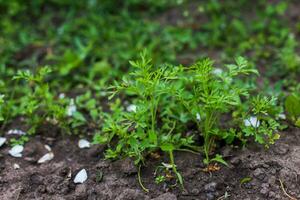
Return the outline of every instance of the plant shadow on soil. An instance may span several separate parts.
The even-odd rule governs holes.
[[[9,146],[1,147],[0,178],[0,195],[2,200],[19,199],[25,200],[30,199],[79,199],[98,200],[123,199],[127,200],[134,199],[154,199],[158,200],[169,199],[193,199],[197,200],[216,199],[224,199],[225,192],[229,199],[237,200],[242,199],[289,199],[284,192],[283,188],[288,194],[296,199],[300,199],[300,145],[300,130],[292,128],[281,133],[281,139],[267,151],[258,146],[249,146],[244,149],[233,149],[225,146],[221,151],[228,163],[229,167],[221,166],[220,170],[209,173],[203,171],[204,166],[200,156],[185,152],[176,152],[175,157],[176,164],[184,179],[185,190],[181,190],[179,186],[173,188],[163,183],[158,185],[154,181],[154,169],[162,162],[168,163],[168,158],[149,159],[141,171],[143,183],[151,192],[145,193],[139,186],[137,176],[137,169],[130,159],[125,159],[113,162],[102,159],[105,146],[95,145],[88,149],[79,149],[77,145],[78,140],[74,137],[62,138],[56,138],[46,135],[35,136],[25,146],[22,158],[13,158],[8,155]],[[55,156],[49,163],[37,164],[37,160],[47,152],[43,144],[50,145]],[[73,184],[74,175],[83,168],[88,171],[88,180],[82,184]],[[14,169],[14,164],[18,164],[21,169]],[[284,187],[279,186],[281,180]]]

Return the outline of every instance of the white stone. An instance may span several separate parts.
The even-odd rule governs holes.
[[[45,149],[47,149],[50,153],[52,150],[50,146],[46,144],[45,146],[44,144]]]
[[[128,106],[127,106],[126,110],[129,112],[136,112],[137,108],[137,106],[133,104],[132,104]]]
[[[20,169],[20,168],[19,164],[14,163],[13,167],[15,170]]]
[[[65,94],[64,93],[60,93],[58,97],[60,98],[58,99],[62,99],[65,98]]]
[[[90,146],[90,142],[85,139],[80,139],[78,142],[79,149],[80,147],[81,149],[84,148],[90,148],[91,144]]]
[[[196,114],[196,119],[199,121],[201,121],[201,117],[199,113]]]
[[[41,157],[38,161],[39,164],[44,163],[53,159],[54,158],[54,154],[51,152],[48,153]]]
[[[280,114],[277,116],[281,119],[285,120],[286,119],[286,115],[284,114]]]
[[[8,154],[9,153],[11,156],[16,157],[22,157],[22,153],[24,149],[25,148],[21,145],[17,145],[13,147],[9,150]]]
[[[0,137],[0,147],[3,146],[6,141],[6,138],[4,137]]]
[[[244,120],[244,125],[248,127],[251,126],[256,128],[260,126],[260,121],[256,118],[258,117],[252,116],[249,118]]]
[[[69,116],[73,116],[73,115],[77,110],[77,108],[75,104],[74,99],[71,99],[70,102],[69,106],[67,108],[67,115]]]
[[[23,131],[18,129],[12,129],[8,131],[7,134],[10,135],[14,134],[15,135],[26,135],[26,132]]]
[[[74,179],[74,183],[83,183],[87,180],[88,176],[87,175],[87,171],[85,169],[81,169],[83,170],[80,170],[77,174]]]
[[[224,71],[220,68],[216,68],[213,70],[213,74],[217,75],[221,75],[223,72]]]

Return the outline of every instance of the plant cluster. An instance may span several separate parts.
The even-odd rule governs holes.
[[[17,108],[13,114],[5,113],[1,114],[1,120],[5,120],[6,124],[16,116],[22,116],[25,118],[27,127],[28,127],[27,131],[28,135],[36,133],[37,129],[47,123],[54,125],[60,128],[63,133],[78,133],[80,127],[87,126],[87,125],[99,123],[101,107],[99,108],[90,91],[77,96],[76,98],[72,98],[66,97],[64,93],[57,94],[50,89],[48,77],[52,71],[49,67],[39,67],[36,73],[33,73],[28,70],[21,70],[12,78],[17,84],[22,86],[22,91],[18,91],[19,100],[13,103],[13,108],[7,108],[12,109]],[[1,111],[7,111],[6,109],[2,109],[3,99],[4,96],[2,94],[0,103]],[[84,111],[87,114],[83,114]]]
[[[45,81],[46,75],[50,73],[51,71],[49,67],[40,68],[36,74],[33,74],[29,71],[20,71],[12,78],[15,80],[24,80],[28,83],[28,87],[25,87],[26,95],[22,96],[20,102],[19,106],[21,111],[19,114],[25,116],[27,121],[27,124],[30,125],[30,129],[28,131],[29,135],[35,132],[37,127],[42,123],[48,118],[55,119],[59,122],[62,121],[64,114],[63,109],[61,109],[59,102],[55,101],[53,94],[49,90],[49,86]]]
[[[226,65],[226,70],[215,69],[211,60],[204,59],[189,67],[167,65],[153,66],[150,59],[143,52],[139,61],[130,61],[133,71],[120,82],[116,82],[110,89],[112,91],[111,99],[118,94],[130,100],[131,104],[125,109],[118,98],[111,106],[111,114],[105,114],[103,127],[101,133],[95,135],[94,143],[111,143],[113,138],[117,138],[117,144],[110,147],[106,154],[107,158],[134,157],[136,165],[142,163],[147,154],[159,150],[169,153],[172,168],[182,185],[182,179],[175,166],[173,152],[186,148],[194,150],[196,145],[193,139],[193,135],[186,135],[188,122],[196,125],[198,134],[204,139],[202,149],[205,156],[204,162],[208,164],[213,161],[227,164],[218,153],[214,158],[210,158],[219,140],[224,140],[229,144],[237,140],[246,142],[251,136],[256,142],[266,145],[273,144],[279,137],[277,132],[280,126],[274,117],[278,114],[274,108],[276,99],[272,97],[252,96],[250,87],[239,82],[243,76],[248,76],[252,74],[258,74],[257,70],[249,66],[244,58],[238,57],[235,64]],[[232,118],[232,124],[222,124],[221,119],[225,117]]]

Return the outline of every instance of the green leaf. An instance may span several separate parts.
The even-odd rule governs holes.
[[[251,181],[253,179],[250,177],[246,177],[242,179],[241,178],[240,183],[241,185],[247,183]]]
[[[295,123],[296,126],[299,127],[300,127],[300,117],[298,117],[297,121]]]
[[[289,118],[294,122],[296,122],[298,117],[300,117],[300,97],[295,94],[292,94],[288,96],[285,101],[285,108]]]
[[[275,135],[274,133],[273,140],[277,140],[280,139],[280,134],[276,133]]]
[[[181,186],[183,186],[183,179],[180,173],[178,172],[176,172],[177,177]]]
[[[108,138],[105,136],[99,133],[96,133],[93,138],[93,144],[103,144],[108,142]]]
[[[156,132],[152,131],[149,131],[149,139],[150,143],[155,144],[156,146],[157,142],[157,136]]]
[[[80,121],[85,122],[86,120],[82,113],[81,113],[77,111],[73,113],[73,116],[76,120]]]
[[[137,139],[133,137],[130,137],[128,141],[131,147],[134,151],[137,151],[139,147],[139,143]]]
[[[259,143],[260,144],[264,144],[265,142],[264,138],[260,135],[258,134],[256,134],[255,137],[255,141]]]
[[[166,143],[160,146],[161,150],[166,152],[175,150],[175,149],[174,145],[169,143]]]
[[[215,155],[215,158],[211,159],[211,161],[213,161],[221,163],[227,166],[228,166],[227,162],[223,159],[222,155],[218,154]]]

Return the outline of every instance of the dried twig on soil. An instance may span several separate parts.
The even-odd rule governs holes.
[[[282,190],[286,196],[290,198],[290,200],[297,200],[297,199],[291,196],[287,193],[285,189],[282,181],[280,180],[282,179],[279,179],[280,185]]]

